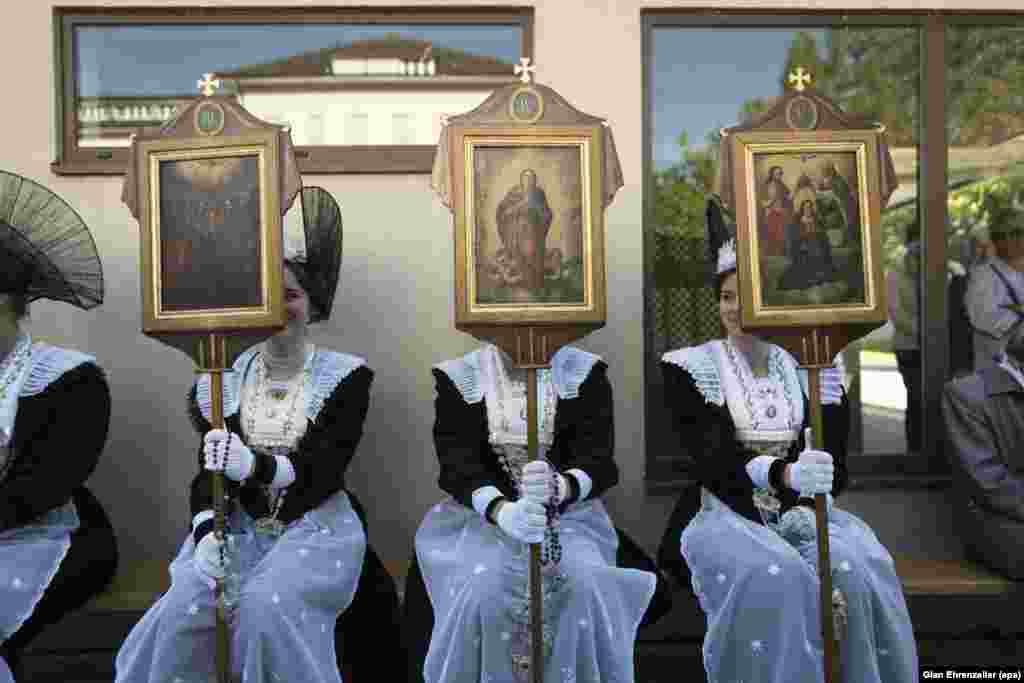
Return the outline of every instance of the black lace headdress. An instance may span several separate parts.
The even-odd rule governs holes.
[[[305,236],[299,240],[305,248],[305,254],[286,255],[286,261],[296,266],[293,271],[313,305],[310,322],[318,322],[329,318],[339,278],[342,258],[343,232],[341,211],[335,199],[324,189],[308,185],[301,190],[302,224]]]
[[[30,302],[42,298],[66,302],[83,309],[90,309],[102,303],[104,292],[102,265],[91,233],[78,213],[52,191],[15,173],[0,171],[0,293],[25,295]]]
[[[736,268],[736,232],[735,219],[717,195],[710,195],[706,205],[705,218],[706,238],[708,253],[709,271],[713,278],[722,273]]]

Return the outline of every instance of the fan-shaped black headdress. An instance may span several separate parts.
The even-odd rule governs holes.
[[[49,189],[16,174],[0,171],[0,293],[25,295],[30,302],[41,298],[67,302],[83,309],[90,309],[102,303],[104,291],[102,265],[91,233],[78,213]]]
[[[714,278],[723,272],[736,269],[736,231],[735,220],[718,195],[710,195],[706,207],[705,217],[706,223],[707,256],[709,263],[709,271]]]
[[[341,211],[336,201],[325,189],[308,185],[301,190],[302,221],[304,234],[305,255],[286,256],[286,261],[293,266],[293,271],[313,305],[310,322],[318,322],[329,318],[338,282],[342,257],[343,235]]]

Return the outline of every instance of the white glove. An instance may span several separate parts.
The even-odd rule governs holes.
[[[243,481],[252,474],[255,458],[252,452],[238,435],[221,429],[212,429],[204,436],[204,467],[210,471],[221,471],[230,479],[237,482]]]
[[[523,467],[522,486],[523,497],[542,504],[548,504],[553,483],[557,486],[555,505],[561,504],[568,494],[569,488],[568,483],[563,475],[558,474],[556,479],[552,479],[550,464],[544,460],[536,460],[528,463]]]
[[[200,572],[213,579],[220,579],[225,576],[226,568],[221,559],[222,555],[221,551],[224,541],[219,540],[214,532],[210,532],[203,537],[195,548],[194,559],[195,565]]]
[[[788,466],[789,487],[798,492],[803,496],[812,497],[817,494],[830,493],[833,487],[834,475],[833,457],[828,452],[817,450],[804,450],[800,455],[797,462]]]
[[[542,542],[546,523],[546,515],[543,506],[537,502],[526,498],[522,498],[514,502],[507,502],[501,505],[497,513],[495,521],[500,529],[510,536],[524,543],[536,544]]]

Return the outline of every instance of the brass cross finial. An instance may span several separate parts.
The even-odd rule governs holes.
[[[794,89],[800,92],[806,89],[807,84],[811,82],[812,78],[810,73],[805,70],[802,66],[798,66],[795,71],[791,72],[788,77],[789,83],[793,85]]]
[[[208,97],[213,95],[216,89],[220,87],[221,83],[220,79],[213,79],[213,73],[205,73],[203,79],[197,81],[197,87],[201,90],[203,95]]]
[[[533,72],[536,71],[536,66],[531,64],[531,59],[527,57],[524,57],[519,60],[520,63],[514,67],[514,74],[520,77],[521,82],[526,83],[531,83]]]

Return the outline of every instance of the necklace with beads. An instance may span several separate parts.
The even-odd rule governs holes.
[[[289,455],[304,432],[305,419],[298,419],[302,407],[299,403],[311,372],[307,367],[282,383],[271,381],[265,357],[261,354],[255,363],[252,389],[248,393],[248,403],[245,407],[245,426],[254,451],[273,456]],[[287,489],[276,490],[264,485],[263,490],[268,502],[269,514],[255,521],[255,532],[277,538],[284,534],[285,524],[278,519],[285,500]]]
[[[738,358],[739,353],[730,339],[725,339],[724,346],[731,368],[741,387],[744,403],[751,420],[751,427],[755,430],[759,429],[763,419],[772,420],[778,417],[780,408],[784,405],[788,408],[789,426],[792,427],[793,417],[796,413],[796,408],[785,381],[781,378],[773,377],[771,371],[771,353],[766,354],[764,361],[766,376],[760,378]]]

